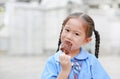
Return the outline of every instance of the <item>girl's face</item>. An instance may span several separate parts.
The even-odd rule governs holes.
[[[75,18],[70,18],[72,19],[69,19],[63,29],[61,36],[61,42],[66,41],[68,41],[72,43],[71,51],[72,49],[72,51],[76,50],[80,50],[80,47],[85,44],[89,42],[91,39],[92,38],[87,38],[86,33],[86,27],[83,21],[79,19]]]

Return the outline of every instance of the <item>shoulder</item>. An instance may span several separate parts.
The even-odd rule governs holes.
[[[47,63],[58,62],[59,62],[59,57],[62,52],[60,51],[57,52],[49,57],[47,60]]]
[[[90,71],[91,69],[93,79],[110,79],[109,76],[105,70],[100,62],[93,54],[89,54],[88,61],[89,59],[90,65]]]
[[[46,62],[46,64],[53,64],[55,62],[55,58],[54,54],[49,57],[48,58]]]
[[[94,56],[96,55],[94,55],[90,53],[89,52],[88,59],[91,64],[95,64],[97,61],[99,64],[99,60]]]
[[[51,55],[47,60],[45,64],[45,66],[43,72],[41,76],[41,79],[54,79],[58,74],[58,70],[60,69],[59,65],[60,64],[56,62],[56,58],[57,54],[56,52],[55,54]]]
[[[84,57],[84,59],[88,60],[89,61],[97,60],[98,59],[94,56],[96,55],[92,55],[94,54],[88,52],[88,51],[83,48],[81,48],[81,52],[80,55]]]
[[[46,73],[49,72],[52,70],[52,71],[56,69],[53,69],[57,67],[56,66],[57,63],[55,59],[55,54],[54,54],[49,57],[48,58],[45,63],[45,67],[44,70]],[[46,72],[46,71],[47,71],[48,72]]]
[[[88,52],[87,50],[83,49],[82,50],[86,56],[86,57],[85,61],[89,62],[90,65],[94,65],[98,63],[99,64],[100,64],[99,60],[96,58],[94,54]]]
[[[101,63],[100,62],[95,56],[96,55],[90,54],[89,55],[88,60],[90,64],[91,67],[94,67],[92,68],[100,71],[105,69],[103,68]],[[99,69],[98,70],[98,68],[99,68]]]
[[[89,60],[99,60],[95,57],[96,56],[90,53],[89,54],[88,56]]]

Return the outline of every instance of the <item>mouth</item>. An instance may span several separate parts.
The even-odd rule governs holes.
[[[71,52],[72,43],[68,41],[65,41],[61,43],[61,48],[60,48],[62,51],[63,52],[66,54],[72,53]]]

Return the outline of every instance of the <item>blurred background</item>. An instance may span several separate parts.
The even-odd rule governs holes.
[[[108,73],[110,75],[111,79],[120,79],[120,75],[119,77],[120,71],[120,32],[120,0],[0,0],[0,79],[40,79],[40,76],[44,67],[44,65],[48,57],[56,52],[59,36],[62,24],[63,21],[68,14],[79,11],[84,12],[88,14],[92,17],[95,22],[95,26],[98,31],[99,31],[101,38],[100,50],[100,54],[99,59],[105,69]],[[92,42],[88,44],[85,48],[93,53],[94,53],[94,39]]]

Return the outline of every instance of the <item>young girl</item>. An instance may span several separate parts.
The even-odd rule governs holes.
[[[108,75],[101,65],[99,61],[97,60],[98,56],[99,48],[100,38],[98,32],[95,28],[94,23],[91,17],[86,14],[82,13],[72,13],[74,14],[70,14],[64,21],[62,25],[62,27],[59,40],[57,52],[48,59],[43,72],[41,76],[41,79],[110,79]],[[95,56],[89,53],[89,52],[82,48],[82,46],[88,43],[93,39],[91,37],[93,33],[94,32],[96,40],[95,49]],[[62,48],[62,44],[66,41],[69,43],[68,46],[66,44],[66,48],[64,45],[63,48],[70,52],[66,53],[64,50],[60,49]],[[68,48],[69,47],[71,48]],[[70,50],[67,50],[68,49]]]

